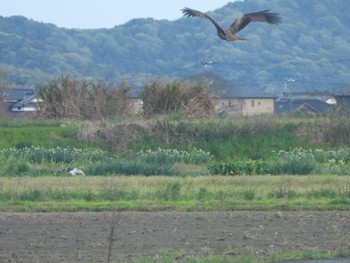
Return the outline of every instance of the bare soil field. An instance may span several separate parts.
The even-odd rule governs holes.
[[[155,257],[165,250],[178,252],[180,260],[192,255],[242,255],[249,254],[266,255],[298,249],[313,251],[327,251],[343,249],[350,250],[350,212],[334,211],[321,212],[311,211],[297,211],[243,212],[136,212],[94,213],[79,212],[75,213],[0,213],[0,262],[106,262],[110,245],[113,262],[124,259],[148,256]],[[112,241],[110,241],[112,226],[115,226]]]

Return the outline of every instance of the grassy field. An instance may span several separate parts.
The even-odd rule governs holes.
[[[268,117],[234,120],[176,120],[165,117],[149,120],[90,122],[67,120],[52,121],[42,120],[14,120],[0,121],[0,212],[26,212],[125,211],[229,211],[248,210],[271,211],[292,210],[350,210],[350,151],[348,147],[350,138],[350,118],[329,116],[313,119]],[[311,251],[292,251],[267,258],[259,258],[250,255],[236,258],[221,256],[192,258],[189,262],[275,262],[287,259],[314,258],[327,258],[338,256],[337,252],[304,254]],[[173,262],[177,253],[164,251],[158,262]],[[67,171],[74,167],[80,167],[86,172],[86,176],[70,176]],[[144,258],[132,262],[154,262],[154,258]]]
[[[67,120],[10,120],[0,122],[0,203],[3,211],[65,211],[137,210],[147,211],[168,210],[184,210],[188,211],[203,210],[213,211],[222,210],[321,209],[346,209],[350,201],[350,171],[349,126],[350,118],[329,116],[314,119],[265,117],[235,120],[208,119],[204,120],[176,120],[166,117],[149,120],[90,122]],[[72,177],[67,172],[74,167],[82,168],[88,176]]]
[[[71,122],[39,120],[13,120],[11,121],[4,121],[0,122],[0,149],[12,147],[21,144],[40,146],[47,147],[69,147],[67,146],[76,147],[87,147],[85,143],[78,142],[75,135],[78,127],[74,125],[72,121]]]
[[[238,176],[234,177],[222,176],[172,177],[156,176],[152,177],[136,176],[131,177],[125,176],[93,177],[89,176],[75,177],[6,177],[0,179],[0,199],[2,211],[43,211],[47,212],[66,211],[111,211],[115,210],[146,211],[162,211],[166,210],[189,211],[278,210],[348,210],[350,202],[350,179],[346,176]]]
[[[0,120],[0,148],[12,147],[21,142],[27,142],[35,146],[52,147],[65,147],[69,146],[84,147],[93,147],[112,152],[116,150],[124,154],[131,154],[141,150],[164,148],[174,148],[187,151],[195,147],[212,153],[215,157],[223,160],[235,157],[255,158],[264,158],[271,155],[271,150],[276,150],[301,147],[308,148],[330,148],[347,146],[350,138],[350,118],[346,116],[339,116],[335,114],[311,119],[307,118],[284,118],[276,116],[264,116],[240,119],[203,119],[197,120],[175,119],[170,116],[162,116],[148,120],[140,119],[93,121],[86,121],[65,119],[61,120],[29,119],[18,119]]]

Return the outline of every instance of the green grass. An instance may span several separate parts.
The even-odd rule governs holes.
[[[341,177],[326,175],[331,174],[347,175],[350,170],[348,159],[349,148],[321,150],[328,143],[323,140],[321,127],[328,128],[329,118],[307,119],[253,118],[238,120],[220,120],[216,119],[196,120],[174,120],[161,117],[153,120],[128,122],[107,121],[103,123],[91,123],[69,120],[54,121],[36,120],[32,122],[23,120],[0,122],[0,146],[3,150],[0,160],[0,201],[11,210],[25,210],[24,202],[33,202],[28,206],[35,210],[51,210],[51,203],[57,203],[57,209],[64,211],[73,209],[94,211],[101,207],[106,210],[116,207],[123,210],[163,210],[169,208],[179,210],[223,210],[256,209],[267,210],[276,208],[281,209],[346,209],[350,196],[350,183],[347,176]],[[86,157],[93,153],[91,149],[84,151],[87,147],[107,145],[110,138],[117,138],[126,145],[128,154],[114,151],[114,141],[98,155],[103,159],[92,161]],[[74,179],[63,175],[68,175],[65,170],[70,165],[81,168],[89,174],[102,175],[106,178],[86,177],[78,178],[84,183],[75,186]],[[230,168],[222,174],[231,174],[231,169],[236,168],[235,177],[211,176],[207,165],[212,159]],[[312,176],[254,176],[267,168],[269,174],[299,173],[304,174],[312,173]],[[164,174],[163,168],[164,163],[169,163],[170,174],[175,178],[154,177],[155,174]],[[33,146],[30,151],[20,151],[20,155],[9,146],[21,149],[25,146]],[[91,141],[83,138],[95,138],[99,133],[93,133],[104,129],[104,137]],[[28,158],[34,153],[36,158],[40,153],[43,157],[39,163]],[[18,183],[31,185],[31,181],[37,183],[20,191]],[[109,176],[119,174],[131,174],[134,178]],[[89,136],[78,138],[82,131],[87,133],[92,132]],[[148,179],[138,175],[147,169]],[[252,173],[252,177],[236,176]],[[51,156],[60,157],[59,161],[54,161]],[[87,181],[95,182],[92,187],[88,186]],[[46,179],[37,176],[47,176],[47,184],[43,183]],[[279,153],[280,149],[293,151]],[[18,184],[7,185],[12,180]],[[66,150],[75,146],[78,150]],[[337,131],[337,126],[333,126],[333,132]],[[124,155],[116,158],[116,153]],[[312,166],[303,167],[310,162]],[[63,187],[67,180],[69,186]],[[319,186],[324,181],[329,183]],[[60,184],[54,185],[57,180]],[[302,144],[304,148],[298,148]]]
[[[348,210],[350,201],[350,178],[330,175],[326,176],[243,176],[232,177],[212,176],[184,177],[167,177],[155,176],[150,177],[138,176],[132,177],[120,176],[98,177],[4,177],[0,178],[0,206],[2,211],[110,211],[114,209],[136,211],[157,211],[170,210],[187,211],[264,210],[268,211],[276,209],[287,210],[301,209],[306,210]]]
[[[132,158],[140,151],[155,150],[159,148],[191,152],[195,148],[211,153],[216,160],[249,159],[267,159],[272,157],[274,151],[285,150],[302,147],[306,149],[326,149],[344,147],[348,146],[348,138],[350,118],[342,117],[321,117],[313,119],[293,118],[281,118],[274,116],[230,120],[226,119],[203,119],[199,120],[173,119],[165,115],[158,118],[147,120],[134,119],[124,120],[110,120],[95,122],[68,120],[49,120],[39,119],[31,120],[19,119],[0,121],[0,149],[12,147],[18,144],[28,144],[47,148],[64,147],[89,148],[93,147],[107,151],[113,155],[117,151],[120,156]]]
[[[178,262],[181,258],[180,262],[189,263],[259,263],[273,263],[293,261],[302,260],[323,260],[337,258],[347,257],[350,255],[349,251],[338,251],[316,252],[309,250],[294,250],[286,252],[281,252],[271,255],[259,255],[255,254],[238,256],[231,256],[229,250],[223,255],[211,255],[209,251],[207,256],[203,251],[204,255],[192,256],[187,256],[183,258],[181,251],[161,250],[157,256],[158,257],[143,257],[135,259],[122,260],[121,262],[143,263],[172,262]]]
[[[72,147],[85,146],[86,148],[86,143],[81,143],[77,141],[75,137],[76,127],[47,127],[29,126],[27,127],[1,127],[0,130],[0,149],[5,148],[13,147],[20,143],[26,143],[37,146],[47,147],[49,148],[58,146],[65,147],[71,146]]]
[[[307,120],[268,118],[261,117],[257,118],[234,120],[222,120],[218,119],[196,120],[180,120],[176,121],[170,120],[159,120],[146,124],[152,129],[152,133],[141,136],[132,142],[131,145],[135,151],[160,148],[175,148],[189,151],[195,147],[211,153],[217,158],[222,160],[242,158],[260,159],[271,156],[273,150],[287,149],[291,147],[312,146],[311,141],[304,137],[298,137],[295,133],[298,128],[309,124]]]
[[[291,251],[275,253],[271,255],[266,255],[254,254],[253,251],[251,255],[237,255],[233,256],[229,254],[232,252],[228,250],[222,255],[211,255],[210,252],[203,252],[203,255],[191,256],[183,257],[181,251],[176,251],[161,249],[156,257],[146,257],[136,258],[125,260],[121,260],[121,262],[143,263],[164,262],[177,262],[181,258],[181,262],[188,263],[224,263],[228,262],[235,263],[273,263],[293,261],[304,260],[324,260],[338,258],[345,258],[349,257],[350,253],[349,251],[339,250],[341,251],[333,251],[317,252],[310,250],[305,249],[303,250],[291,250]]]

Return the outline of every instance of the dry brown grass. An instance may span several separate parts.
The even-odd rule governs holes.
[[[40,105],[40,115],[47,118],[62,118],[85,119],[102,119],[113,116],[118,116],[123,117],[131,112],[130,104],[127,95],[129,88],[123,83],[117,87],[112,87],[103,82],[95,82],[77,79],[72,78],[68,76],[63,76],[55,80],[37,87],[38,97],[43,101]]]
[[[83,141],[94,143],[101,143],[107,145],[110,149],[114,149],[118,152],[122,151],[123,152],[127,151],[129,143],[141,136],[143,136],[147,133],[147,129],[146,125],[142,125],[137,123],[123,123],[119,124],[109,123],[95,122],[91,122],[78,131],[77,136],[78,140]]]
[[[209,94],[208,87],[202,84],[191,84],[183,82],[177,82],[165,83],[154,81],[155,82],[146,83],[144,87],[143,99],[144,107],[144,115],[147,119],[155,116],[178,112],[184,115],[184,117],[191,118],[199,118],[210,117],[214,112],[214,104]]]

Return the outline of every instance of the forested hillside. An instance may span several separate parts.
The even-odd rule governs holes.
[[[219,39],[213,26],[209,21],[195,18],[180,18],[175,21],[144,19],[134,19],[123,25],[108,29],[74,30],[57,27],[51,24],[41,23],[18,16],[10,17],[0,17],[0,69],[6,70],[9,82],[32,84],[54,78],[64,74],[92,79],[100,79],[110,82],[117,82],[125,81],[131,85],[139,85],[150,79],[185,78],[210,72],[235,85],[243,85],[254,89],[278,92],[282,92],[285,77],[296,79],[293,89],[298,90],[336,90],[344,92],[350,88],[350,27],[349,4],[347,0],[246,0],[230,3],[209,13],[224,27],[228,27],[236,16],[243,13],[267,9],[279,13],[283,20],[279,26],[256,23],[249,26],[237,34],[250,40],[245,42],[226,42]],[[209,67],[204,67],[202,62],[212,62]]]

